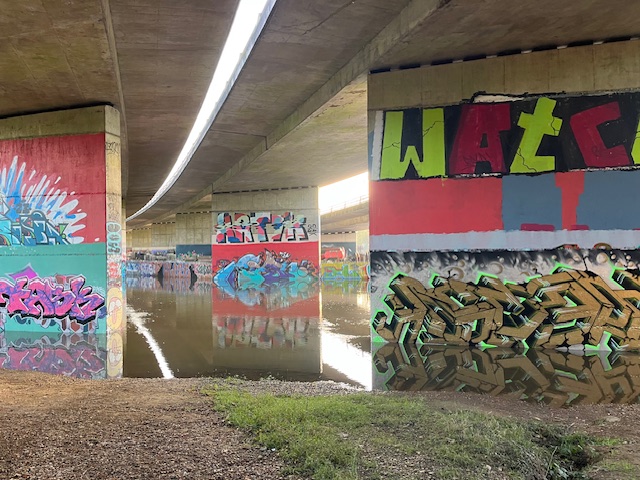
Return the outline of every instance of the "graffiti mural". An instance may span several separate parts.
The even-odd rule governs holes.
[[[355,280],[362,281],[367,281],[369,277],[369,273],[368,272],[369,266],[368,262],[322,262],[321,267],[320,274],[323,281]]]
[[[136,277],[140,276],[145,277],[157,277],[159,272],[163,265],[162,262],[140,261],[130,261],[132,260],[126,262],[126,277]]]
[[[313,240],[317,241],[318,237],[317,225],[313,223],[308,223],[305,215],[288,212],[280,214],[274,214],[267,212],[236,213],[223,212],[218,214],[215,229],[216,233],[215,238],[217,244],[231,243],[236,244],[243,244],[281,242],[297,242]]]
[[[518,97],[506,102],[475,102],[439,108],[381,112],[384,125],[381,133],[380,158],[375,177],[380,180],[415,179],[438,177],[526,174],[620,167],[630,167],[640,164],[640,144],[637,137],[640,106],[640,93],[620,93],[598,96],[562,96]]]
[[[510,98],[491,96],[448,107],[378,112],[372,117],[372,181],[370,187],[370,231],[373,339],[398,342],[611,349],[638,349],[636,290],[640,233],[633,197],[640,175],[640,126],[640,93],[614,93],[589,96],[547,95]]]
[[[219,260],[213,279],[215,284],[224,289],[230,288],[235,289],[263,288],[270,285],[293,283],[306,284],[316,282],[318,278],[318,273],[315,265],[307,260],[299,260],[289,251],[278,251],[266,249],[256,254],[252,253],[245,254],[233,260]]]
[[[6,329],[7,323],[11,320],[13,329],[19,330],[27,325],[37,324],[44,328],[56,326],[63,332],[95,331],[95,325],[86,326],[104,313],[105,297],[91,286],[87,284],[86,278],[81,275],[70,276],[60,275],[42,278],[29,267],[6,278],[0,278],[0,330]]]
[[[0,175],[0,246],[21,245],[31,246],[40,245],[57,245],[82,242],[84,238],[79,235],[84,226],[81,222],[86,216],[79,207],[79,200],[70,198],[69,192],[62,190],[57,185],[61,178],[49,178],[45,175],[38,174],[35,169],[28,171],[26,163],[19,163],[18,156],[15,156],[9,168],[4,167]]]
[[[558,348],[613,350],[618,349],[640,349],[640,270],[635,269],[640,256],[637,252],[595,250],[559,249],[545,252],[503,252],[375,254],[371,261],[373,270],[379,272],[390,269],[408,272],[394,274],[388,288],[373,287],[372,292],[386,306],[376,312],[372,324],[376,333],[385,340],[404,343],[425,343],[486,345]],[[413,278],[411,272],[417,265],[419,279]],[[539,262],[538,258],[546,258],[548,262]]]
[[[636,403],[640,397],[640,378],[637,374],[640,364],[640,356],[611,353],[604,355],[578,355],[550,350],[543,351],[531,349],[521,354],[505,349],[452,348],[424,345],[419,348],[410,345],[396,344],[384,344],[373,353],[374,388],[381,390],[422,391],[450,391],[485,394],[494,396],[507,395],[527,401],[552,405],[557,407],[584,404],[613,403]]]
[[[0,141],[0,246],[24,246],[63,245],[105,241],[105,226],[104,186],[105,170],[104,134]],[[98,193],[102,192],[102,204]]]

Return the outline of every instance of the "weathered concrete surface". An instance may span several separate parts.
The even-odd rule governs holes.
[[[350,232],[365,230],[369,229],[369,201],[361,204],[357,205],[341,210],[324,214],[321,217],[321,229],[323,234],[329,233]]]
[[[407,65],[423,65],[436,61],[494,54],[507,51],[518,51],[547,46],[567,45],[576,42],[603,40],[616,37],[637,36],[640,32],[636,19],[640,16],[640,3],[623,0],[586,0],[578,2],[571,2],[552,0],[540,0],[533,2],[515,2],[508,0],[442,0],[442,6],[408,37],[395,45],[371,65],[371,69],[394,68]]]
[[[569,5],[548,0],[516,8],[505,0],[495,0],[479,2],[414,0],[393,6],[402,8],[387,17],[387,25],[363,47],[320,88],[268,134],[248,153],[224,172],[216,171],[214,183],[206,186],[192,200],[169,209],[169,198],[149,215],[161,215],[186,209],[199,198],[212,192],[245,190],[274,187],[315,184],[322,185],[366,170],[366,114],[363,100],[352,94],[366,91],[356,80],[359,75],[373,69],[385,69],[425,64],[444,59],[458,59],[472,56],[606,38],[637,33],[633,21],[640,7],[621,0],[596,0]],[[454,76],[430,79],[442,87],[451,86],[455,90],[459,79]],[[314,52],[310,48],[308,66],[312,65]],[[179,185],[192,177],[188,172]],[[456,68],[471,68],[465,62]],[[467,82],[465,89],[473,88],[472,82]],[[215,148],[209,152],[215,157]],[[508,79],[508,72],[502,73]],[[538,73],[543,72],[543,64]]]
[[[194,202],[186,202],[195,196],[194,201],[209,193],[214,181],[224,185],[233,175],[227,172],[238,172],[237,164],[242,158],[246,164],[250,162],[320,108],[336,94],[366,70],[368,60],[360,59],[356,66],[349,64],[384,27],[408,4],[408,0],[365,0],[357,1],[331,0],[320,2],[309,0],[279,0],[265,29],[219,116],[191,163],[173,189],[153,209],[131,222],[132,227],[169,214],[187,210]],[[274,175],[260,183],[260,188],[274,188],[288,186],[321,185],[321,180],[298,176],[294,181]],[[131,212],[143,205],[142,200],[148,200],[155,190],[156,184],[147,197],[134,198],[132,191],[128,199]],[[334,176],[327,181],[333,181],[345,175],[333,168]],[[229,188],[223,186],[216,191],[231,191],[231,183]],[[256,185],[247,175],[247,185]],[[331,172],[332,168],[323,168],[322,172]],[[367,167],[359,167],[355,174]],[[314,170],[306,169],[307,175]]]
[[[134,212],[153,195],[168,174],[190,131],[210,82],[232,22],[238,0],[191,0],[185,3],[173,0],[109,0],[126,109],[131,163],[127,202],[130,212]]]
[[[185,209],[210,192],[325,184],[366,169],[366,122],[365,95],[358,79],[370,70],[431,63],[435,61],[637,34],[640,3],[623,0],[591,0],[580,2],[539,1],[515,6],[508,0],[467,1],[463,0],[279,0],[264,32],[223,109],[183,177],[159,205],[131,224],[135,227]],[[128,138],[130,163],[127,202],[131,214],[146,203],[164,180],[185,140],[203,98],[233,18],[237,0],[194,0],[179,2],[172,0],[20,0],[0,0],[0,117],[98,103],[110,103],[122,111]],[[616,75],[616,61],[611,62],[612,80]]]
[[[104,21],[104,14],[100,0],[90,0],[79,2],[71,2],[64,0],[0,0],[0,116],[5,116],[98,103],[109,103],[118,106],[119,96],[112,57]]]

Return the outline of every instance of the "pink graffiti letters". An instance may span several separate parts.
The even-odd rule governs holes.
[[[84,325],[95,319],[98,311],[105,303],[104,297],[94,292],[92,287],[85,285],[86,279],[82,276],[75,276],[70,279],[68,288],[64,285],[57,284],[50,278],[45,279],[22,277],[17,278],[14,283],[8,279],[0,279],[0,307],[5,307],[10,315],[19,314],[24,317],[39,318],[68,318]]]

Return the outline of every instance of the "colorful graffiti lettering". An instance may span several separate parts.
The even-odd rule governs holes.
[[[285,283],[311,283],[317,281],[318,274],[315,265],[307,260],[295,261],[288,252],[278,252],[266,249],[258,254],[249,253],[233,261],[225,260],[220,261],[214,277],[214,283],[222,288],[242,289],[251,288],[259,288],[264,286]]]
[[[85,325],[95,319],[100,309],[105,303],[105,298],[101,295],[94,292],[92,287],[85,285],[86,280],[81,274],[70,278],[62,284],[57,283],[55,279],[23,276],[12,279],[0,278],[0,308],[4,308],[8,315],[19,315],[23,318],[48,319],[65,319]]]
[[[106,226],[107,232],[107,255],[121,255],[121,245],[122,241],[121,232],[121,225],[116,222],[107,222]]]
[[[132,276],[155,277],[158,275],[160,268],[162,268],[162,262],[155,262],[133,261],[126,261],[126,276]]]
[[[77,235],[85,226],[80,222],[86,217],[86,213],[80,213],[78,200],[68,200],[75,192],[68,193],[57,186],[60,179],[48,178],[46,174],[38,176],[35,170],[27,172],[26,163],[20,164],[16,155],[8,170],[5,166],[0,174],[0,246],[16,246],[59,245],[84,242],[84,238]]]
[[[405,110],[384,112],[384,124],[381,141],[381,161],[377,179],[411,179],[465,175],[506,174],[523,174],[617,167],[629,167],[640,164],[640,144],[637,137],[640,96],[635,93],[619,93],[599,96],[551,96],[533,97],[506,102],[465,104],[442,108]]]
[[[533,402],[549,404],[557,407],[582,404],[617,403],[636,403],[640,395],[640,383],[636,372],[640,366],[640,356],[614,353],[603,355],[578,355],[550,350],[543,351],[532,349],[523,354],[501,349],[452,348],[423,345],[419,348],[410,345],[396,344],[384,344],[373,355],[375,389],[413,391],[451,391],[486,394],[496,396],[505,395]]]
[[[463,345],[487,345],[511,347],[521,342],[525,347],[538,346],[548,348],[566,347],[599,350],[640,349],[640,271],[615,270],[612,279],[622,290],[615,290],[599,276],[592,272],[578,271],[560,265],[550,275],[536,276],[523,283],[503,282],[492,275],[481,275],[475,284],[436,276],[431,281],[432,288],[428,288],[415,279],[399,273],[388,287],[394,292],[383,300],[392,313],[378,312],[372,322],[377,333],[386,340],[404,343],[433,343]]]
[[[232,213],[225,212],[218,214],[217,220],[215,240],[217,244],[245,244],[275,242],[296,242],[309,241],[313,235],[317,238],[317,226],[307,224],[307,217],[303,215],[296,215],[290,212],[279,215],[267,212],[249,213]]]

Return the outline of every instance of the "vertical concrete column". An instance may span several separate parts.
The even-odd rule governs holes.
[[[176,255],[178,259],[184,256],[191,258],[195,256],[202,257],[211,257],[211,233],[213,228],[211,212],[186,212],[176,214]]]
[[[151,240],[151,227],[143,228],[128,231],[128,240],[129,238],[128,246],[131,250],[135,251],[140,250],[146,250],[151,249],[152,245]]]
[[[371,160],[370,208],[373,340],[420,346],[424,343],[529,348],[557,348],[580,352],[640,348],[640,274],[640,223],[636,208],[640,178],[640,41],[626,41],[374,74],[369,77]]]
[[[124,330],[125,322],[122,287],[122,232],[120,152],[120,123],[118,111],[108,106],[102,106],[16,117],[0,120],[0,333],[10,346],[13,336],[25,335],[36,343],[46,335],[48,348],[54,346],[52,355],[42,355],[28,368],[59,371],[65,369],[92,377],[119,376],[122,370],[122,338],[117,336]],[[78,350],[61,363],[56,358],[56,346]],[[107,338],[114,353],[107,358]],[[77,365],[65,365],[74,358],[79,360]],[[12,368],[10,357],[3,366]],[[34,365],[39,362],[49,362],[53,365]]]
[[[170,250],[175,249],[176,243],[176,222],[165,222],[161,223],[152,224],[151,229],[151,248],[155,250]]]
[[[284,370],[319,374],[322,369],[319,329],[320,307],[318,282],[320,258],[318,191],[316,187],[294,189],[216,194],[212,197],[213,242],[212,246],[213,300],[214,344],[218,347],[214,356],[216,366],[243,365],[247,368],[268,367],[276,371]],[[282,351],[277,355],[264,355],[267,348],[278,348]],[[259,346],[249,358],[244,352],[247,346]]]

